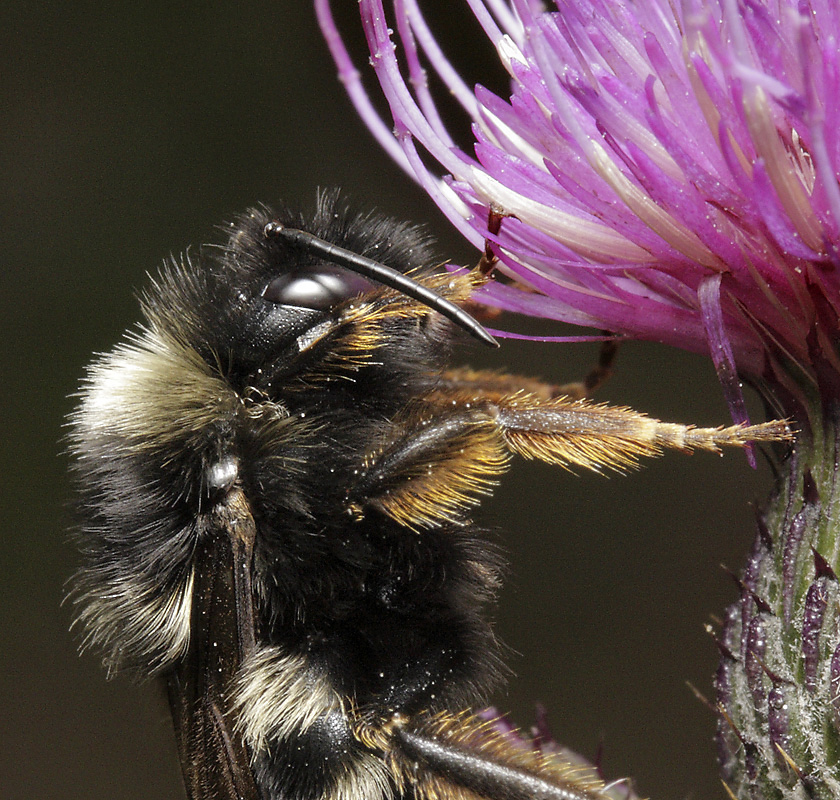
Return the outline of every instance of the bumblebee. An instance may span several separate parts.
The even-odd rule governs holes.
[[[783,424],[705,430],[662,423],[627,409],[598,405],[530,379],[447,366],[458,326],[488,342],[493,340],[463,308],[487,278],[485,270],[449,274],[433,269],[430,244],[417,228],[377,216],[352,213],[333,192],[322,196],[311,220],[284,208],[251,210],[229,226],[226,244],[168,264],[142,295],[143,323],[91,365],[70,427],[82,519],[78,538],[85,558],[74,592],[86,644],[101,650],[107,669],[162,679],[167,687],[189,798],[313,800],[471,799],[508,800],[595,800],[607,789],[593,772],[531,749],[475,714],[505,674],[487,612],[500,584],[501,558],[469,514],[504,472],[513,453],[569,467],[622,469],[667,447],[709,449],[784,436]]]

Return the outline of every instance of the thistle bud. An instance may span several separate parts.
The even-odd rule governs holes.
[[[840,583],[837,578],[840,522],[834,510],[837,498],[834,441],[837,420],[836,416],[826,422],[817,436],[802,435],[777,494],[760,518],[753,548],[740,582],[740,597],[726,615],[719,644],[722,656],[716,679],[719,719],[717,736],[724,779],[733,796],[761,800],[776,798],[832,798],[840,796],[840,770],[837,763],[840,734]]]

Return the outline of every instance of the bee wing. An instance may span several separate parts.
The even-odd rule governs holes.
[[[185,784],[189,800],[262,800],[250,767],[250,755],[235,727],[229,695],[234,676],[242,660],[254,649],[255,641],[251,578],[253,552],[254,522],[243,494],[235,490],[207,518],[195,555],[195,575],[190,628],[190,646],[186,657],[168,678],[168,692]]]

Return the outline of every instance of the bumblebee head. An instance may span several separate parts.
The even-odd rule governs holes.
[[[370,361],[373,352],[391,343],[424,336],[443,315],[485,342],[496,344],[483,328],[457,304],[469,298],[474,278],[435,273],[429,241],[418,228],[375,215],[354,215],[338,204],[336,195],[322,196],[316,215],[310,221],[285,209],[254,208],[229,225],[227,243],[220,248],[208,248],[195,263],[188,257],[164,271],[143,299],[150,325],[167,329],[235,382],[270,393],[277,382],[315,370],[310,379],[330,370],[357,370]]]

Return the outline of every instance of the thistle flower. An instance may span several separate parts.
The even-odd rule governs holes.
[[[735,419],[745,418],[739,380],[750,380],[779,412],[796,420],[799,437],[765,513],[741,583],[742,599],[728,611],[720,642],[722,660],[717,679],[720,751],[725,781],[736,796],[754,798],[840,796],[840,639],[838,619],[840,532],[835,475],[840,417],[840,184],[840,7],[835,0],[558,0],[549,12],[536,0],[467,0],[510,80],[509,96],[465,85],[434,39],[415,0],[394,0],[391,32],[381,0],[360,0],[362,21],[377,79],[393,114],[393,127],[378,118],[333,24],[327,0],[315,0],[321,24],[349,93],[370,128],[397,161],[423,186],[451,222],[479,249],[488,243],[512,284],[491,283],[479,299],[499,308],[608,330],[711,355]],[[424,69],[431,66],[464,110],[475,139],[472,151],[459,148],[443,124]],[[498,230],[487,224],[494,214],[503,218]]]
[[[426,189],[453,224],[479,248],[489,239],[504,271],[531,292],[491,283],[481,300],[504,309],[597,327],[712,354],[733,400],[735,372],[785,383],[792,363],[807,382],[835,388],[840,365],[830,338],[840,311],[839,241],[840,193],[835,174],[840,157],[840,109],[824,101],[840,91],[837,44],[840,10],[832,0],[813,0],[809,10],[792,2],[689,2],[678,13],[667,0],[636,4],[622,0],[558,1],[556,13],[540,13],[538,2],[469,2],[511,79],[510,98],[499,97],[479,85],[471,92],[437,48],[415,0],[396,0],[396,24],[408,73],[404,76],[380,0],[362,0],[361,13],[375,71],[394,116],[395,139],[367,102],[357,75],[331,24],[325,0],[317,0],[321,18],[342,75],[364,118],[394,156]],[[469,116],[475,138],[474,154],[458,148],[441,122],[421,64],[422,52]],[[497,236],[487,231],[489,209],[497,207],[507,215]]]

